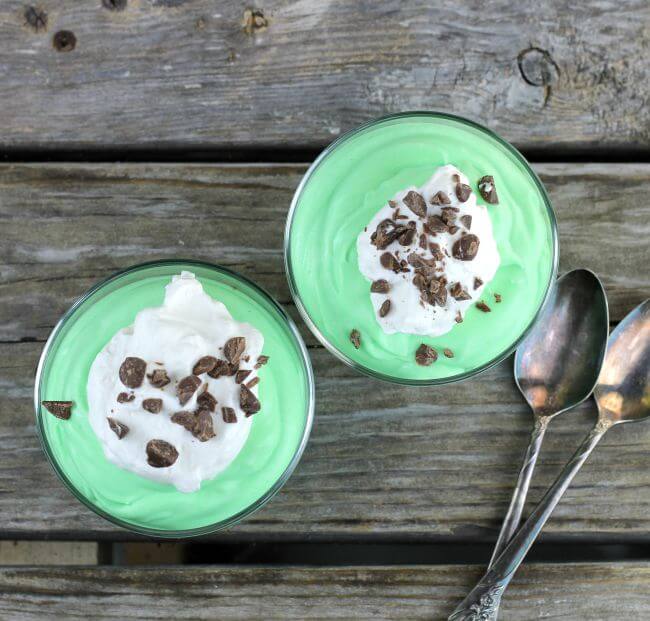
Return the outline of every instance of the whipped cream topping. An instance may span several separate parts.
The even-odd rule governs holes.
[[[184,378],[191,376],[197,362],[206,355],[223,360],[225,343],[234,337],[245,337],[245,348],[239,366],[240,371],[251,370],[243,382],[252,384],[250,390],[257,397],[255,364],[263,348],[263,335],[251,325],[235,321],[223,303],[215,300],[205,293],[202,286],[191,272],[182,272],[167,285],[163,306],[141,310],[132,325],[119,331],[97,356],[91,367],[87,387],[90,424],[101,443],[107,459],[119,467],[158,482],[174,485],[180,492],[198,491],[202,481],[213,478],[233,461],[246,442],[252,422],[240,406],[241,384],[236,383],[236,375],[212,377],[205,373],[199,374],[200,386],[182,406],[179,401],[178,383]],[[210,414],[214,436],[203,442],[182,425],[171,421],[172,415],[179,411],[194,412],[200,409],[200,398],[206,389],[216,400],[216,406]],[[129,356],[146,360],[146,375],[139,387],[129,388],[120,380],[120,367]],[[153,467],[148,459],[147,446],[152,439],[163,440],[179,453],[173,464],[167,467]],[[155,369],[164,369],[170,381],[163,387],[153,386],[151,376]],[[143,400],[160,398],[162,405],[157,414],[143,407]],[[115,428],[116,423],[129,428],[122,438]],[[221,408],[233,408],[224,414]],[[124,401],[124,392],[128,395],[128,401]]]
[[[429,180],[419,188],[412,186],[400,191],[380,209],[357,239],[358,262],[361,273],[375,284],[370,295],[377,319],[385,333],[405,333],[436,336],[446,333],[461,321],[469,306],[479,301],[486,284],[495,276],[500,259],[486,205],[477,204],[476,194],[470,190],[468,178],[451,164],[437,169]],[[391,235],[396,226],[414,229],[393,239]],[[427,274],[427,278],[416,278],[418,271]],[[378,235],[381,242],[381,231],[385,232],[383,243],[377,243]],[[478,248],[471,243],[474,239],[478,237]],[[435,294],[429,292],[436,287],[441,287]]]

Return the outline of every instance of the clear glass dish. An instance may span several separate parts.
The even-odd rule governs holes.
[[[263,506],[285,483],[295,468],[305,448],[312,424],[314,409],[314,382],[310,359],[295,325],[270,295],[249,280],[225,268],[197,261],[167,260],[137,265],[115,274],[91,288],[63,316],[50,335],[41,355],[36,374],[34,400],[37,427],[43,449],[55,472],[76,498],[95,512],[113,523],[137,533],[166,538],[177,538],[204,535],[233,525]],[[204,481],[199,491],[186,494],[177,491],[174,487],[153,482],[121,469],[108,461],[88,421],[86,387],[89,369],[96,355],[120,328],[130,325],[140,309],[162,304],[165,285],[183,270],[194,272],[210,296],[223,302],[236,320],[251,323],[263,333],[265,340],[263,353],[270,356],[269,363],[260,369],[259,395],[264,409],[254,417],[250,434],[241,452],[225,470],[210,481]],[[76,403],[68,421],[55,418],[40,405],[43,400],[70,400]]]
[[[284,244],[286,272],[291,292],[301,316],[321,343],[340,360],[361,372],[382,380],[412,385],[430,385],[464,380],[494,365],[510,355],[533,326],[550,293],[556,277],[559,254],[556,221],[548,195],[536,174],[516,148],[489,130],[464,118],[436,112],[407,112],[374,120],[345,134],[326,148],[308,169],[294,195],[286,223]],[[500,304],[490,303],[493,312],[487,314],[471,307],[462,323],[440,337],[383,333],[373,313],[369,293],[369,283],[360,273],[357,263],[356,237],[384,203],[398,191],[411,185],[421,186],[439,165],[454,164],[472,180],[494,173],[501,204],[488,208],[502,262],[493,281],[485,288],[485,295],[500,294]],[[439,351],[448,347],[456,353],[452,360],[441,356],[431,367],[417,367],[413,353],[423,341]],[[356,351],[349,339],[351,329],[361,330],[362,346]]]

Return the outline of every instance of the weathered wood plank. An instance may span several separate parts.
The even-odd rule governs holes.
[[[96,565],[98,561],[98,544],[94,542],[52,541],[0,541],[0,566],[33,565]]]
[[[98,2],[44,0],[36,4],[47,12],[47,27],[39,30],[26,22],[24,0],[7,0],[0,5],[0,65],[4,74],[0,84],[2,145],[9,148],[70,147],[270,147],[321,146],[356,124],[386,113],[414,109],[443,109],[484,122],[520,146],[553,150],[566,146],[601,153],[614,149],[647,149],[650,143],[648,36],[650,9],[646,0],[609,0],[530,2],[491,1],[488,5],[467,0],[352,2],[341,0],[268,0],[258,5],[229,0],[216,4],[210,0],[128,0],[125,11],[108,11]],[[75,33],[76,49],[64,53],[53,48],[53,35],[62,29]]]
[[[45,339],[57,318],[89,285],[130,264],[159,258],[188,257],[223,263],[256,280],[284,304],[291,301],[283,269],[282,238],[288,205],[305,166],[52,165],[0,165],[0,341],[18,341],[23,338]],[[638,198],[650,193],[650,165],[578,165],[546,164],[535,167],[548,187],[558,215],[561,245],[561,270],[587,266],[603,277],[610,302],[612,319],[617,320],[649,294],[650,280],[647,266],[650,261],[650,206]]]
[[[38,568],[0,569],[0,616],[21,621],[88,618],[99,619],[215,619],[232,620],[255,619],[371,619],[376,620],[405,619],[444,620],[480,574],[480,569],[472,566],[429,566],[322,568],[268,567],[165,567],[159,568]],[[650,598],[647,587],[650,576],[649,563],[599,563],[595,564],[533,564],[523,566],[506,593],[501,608],[502,617],[511,621],[528,621],[532,619],[563,619],[569,621],[610,621],[614,619],[644,619],[650,617]]]

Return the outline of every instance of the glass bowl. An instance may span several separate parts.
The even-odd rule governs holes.
[[[307,443],[314,413],[314,385],[311,364],[304,344],[293,322],[267,293],[249,280],[225,268],[201,262],[184,260],[167,260],[137,265],[115,274],[96,285],[75,302],[54,328],[42,352],[36,374],[34,400],[37,427],[43,449],[55,472],[78,500],[109,521],[137,533],[159,537],[177,538],[208,534],[235,524],[261,507],[281,488],[295,468]],[[251,323],[263,333],[265,340],[263,353],[270,356],[269,363],[260,369],[259,395],[264,409],[254,417],[249,436],[241,452],[227,468],[213,479],[204,481],[199,492],[181,493],[172,486],[154,482],[119,468],[107,460],[88,420],[86,386],[90,366],[98,353],[118,330],[131,324],[139,310],[162,304],[165,285],[182,270],[193,271],[209,295],[223,302],[237,321]],[[41,407],[42,400],[70,400],[76,402],[70,420],[58,420]]]
[[[407,112],[374,120],[340,137],[322,152],[305,174],[294,195],[285,228],[285,265],[291,293],[302,317],[319,341],[342,361],[361,372],[378,379],[410,385],[433,385],[466,379],[500,362],[515,350],[535,322],[549,295],[557,273],[558,255],[557,225],[552,207],[542,183],[518,150],[488,129],[460,117],[436,112]],[[446,334],[436,337],[408,334],[385,334],[376,320],[369,293],[370,282],[358,270],[356,240],[360,232],[395,193],[410,186],[421,186],[438,166],[454,163],[474,184],[482,175],[494,175],[500,204],[487,206],[502,261],[493,280],[487,284],[481,296],[489,296],[490,314],[470,306],[463,321]],[[414,355],[421,342],[433,346],[441,355],[429,368],[416,365]],[[348,337],[353,328],[361,331],[361,346],[357,351]],[[452,349],[454,358],[442,357],[442,349]]]

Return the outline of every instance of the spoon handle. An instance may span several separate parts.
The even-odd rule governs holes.
[[[536,417],[534,426],[532,430],[529,444],[527,448],[512,497],[508,511],[504,519],[488,568],[490,568],[503,551],[519,526],[531,479],[541,447],[548,423],[548,417]]]
[[[599,421],[586,437],[554,483],[523,525],[517,532],[493,565],[481,579],[476,586],[450,616],[448,621],[496,621],[502,595],[524,558],[572,480],[611,424],[605,421]]]

